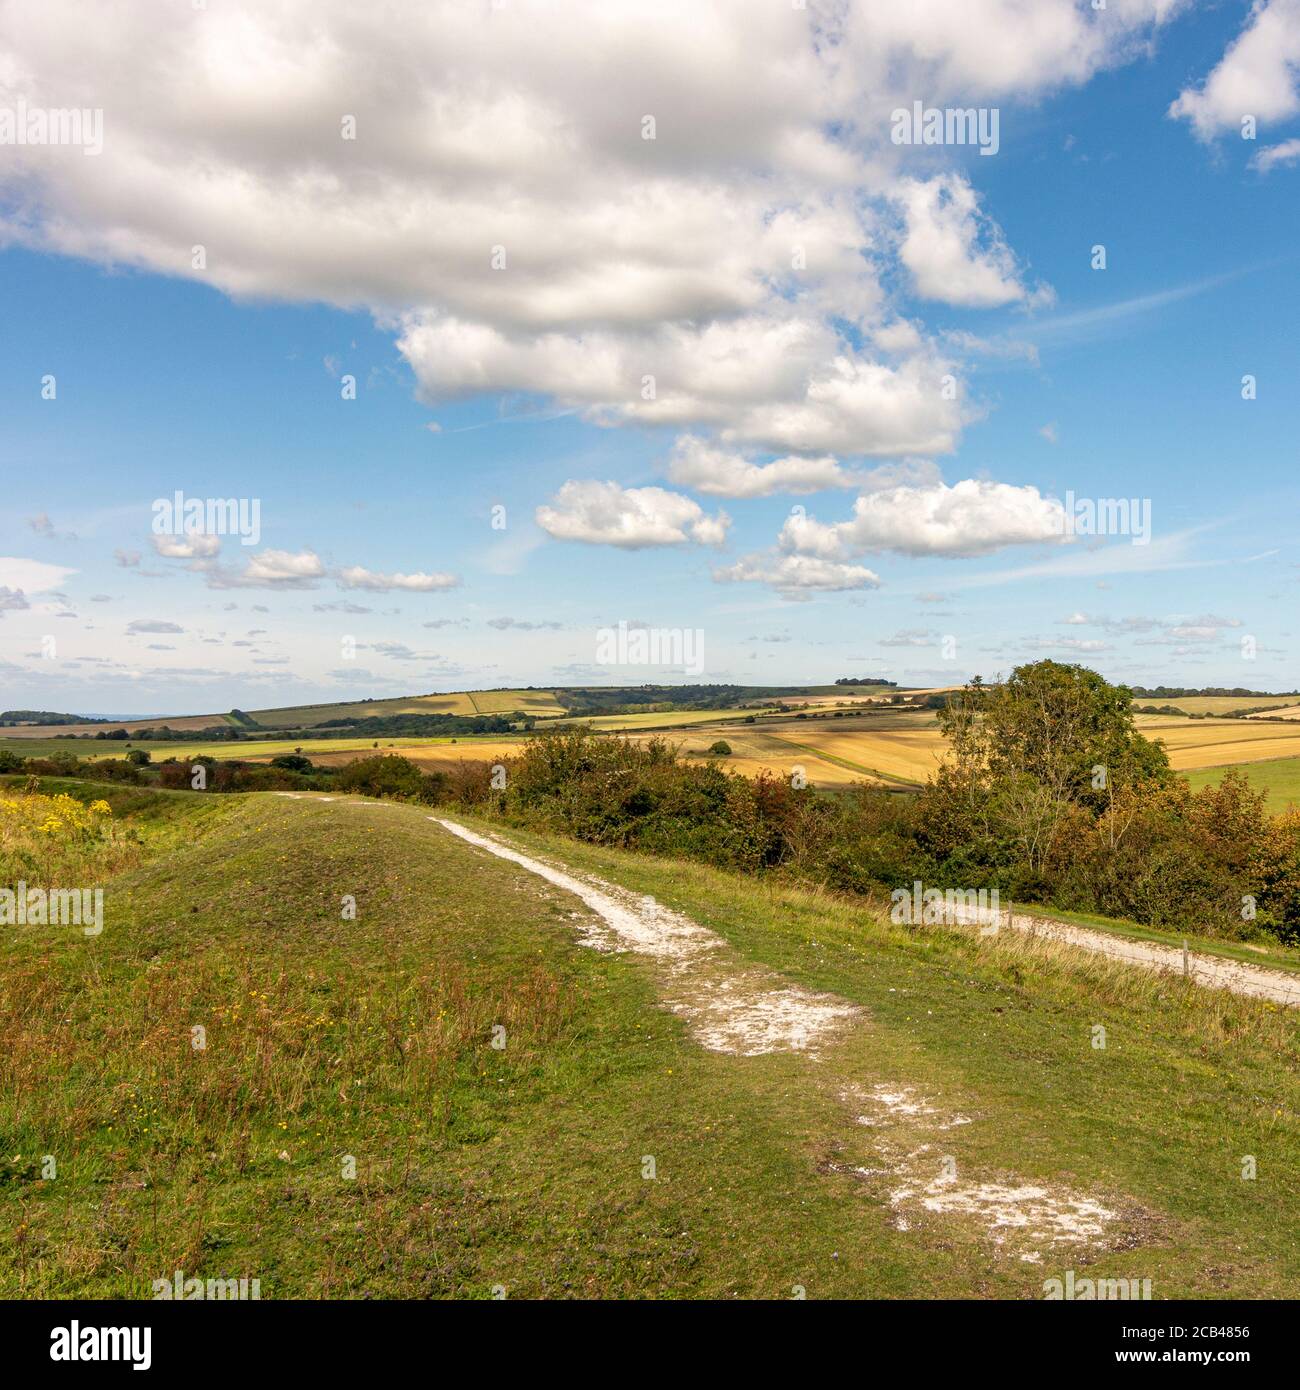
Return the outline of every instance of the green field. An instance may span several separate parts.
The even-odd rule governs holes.
[[[0,932],[0,1296],[144,1296],[158,1276],[259,1277],[264,1297],[600,1297],[868,1297],[1032,1297],[1066,1267],[1097,1277],[1151,1278],[1155,1297],[1291,1297],[1300,1282],[1300,1020],[1295,1013],[1024,940],[890,925],[868,907],[676,861],[653,860],[512,831],[518,845],[657,899],[724,937],[722,964],[839,995],[864,1013],[820,1054],[735,1055],[706,1049],[659,999],[662,980],[646,957],[576,945],[580,900],[449,836],[415,805],[113,790],[109,797],[140,835],[141,861],[107,884],[105,932],[92,941],[53,927]],[[899,1144],[922,1139],[978,1183],[1038,1183],[1093,1193],[1117,1214],[1114,1232],[1097,1248],[1065,1249],[1028,1264],[958,1212],[897,1220],[887,1171]],[[864,1127],[848,1094],[902,1086],[972,1121],[954,1129]],[[1258,1178],[1242,1181],[1241,1154],[1256,1156]],[[1103,1052],[1090,1042],[1098,1021],[1108,1030]],[[355,921],[340,914],[344,894],[357,900]],[[42,1178],[43,1155],[57,1158],[57,1177]]]
[[[1300,757],[1293,757],[1193,770],[1185,773],[1193,788],[1218,784],[1229,770],[1242,773],[1255,790],[1267,792],[1269,809],[1278,814],[1293,806],[1300,806]]]

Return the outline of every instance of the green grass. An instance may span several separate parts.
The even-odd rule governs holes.
[[[1121,965],[1071,948],[930,927],[893,927],[863,909],[825,895],[764,885],[698,865],[630,856],[510,830],[509,839],[654,896],[725,936],[745,958],[770,964],[801,984],[845,996],[867,1007],[872,1023],[833,1065],[846,1076],[908,1079],[980,1119],[951,1141],[960,1163],[1049,1181],[1062,1178],[1129,1197],[1140,1205],[1142,1237],[1130,1251],[1109,1253],[1088,1268],[1094,1277],[1153,1277],[1157,1297],[1290,1297],[1300,1276],[1300,1167],[1300,1019],[1296,1012]],[[1250,1153],[1258,1160],[1259,1178],[1242,1181],[1240,1159]],[[1108,1030],[1104,1053],[1090,1047],[1091,1028],[1099,1022]],[[928,1292],[952,1294],[962,1286],[937,1275]],[[974,1264],[966,1271],[967,1291],[980,1295]]]
[[[1300,806],[1300,757],[1296,757],[1194,770],[1184,773],[1194,790],[1209,785],[1217,786],[1228,771],[1240,772],[1256,791],[1264,790],[1268,795],[1267,807],[1276,814],[1284,811],[1293,806]]]
[[[635,857],[511,830],[512,841],[657,897],[726,937],[736,957],[862,1004],[866,1020],[815,1062],[795,1053],[745,1058],[704,1051],[657,1001],[656,978],[644,959],[575,946],[571,897],[446,835],[420,807],[115,789],[111,794],[140,828],[147,860],[108,885],[103,935],[85,940],[50,929],[0,932],[0,1296],[146,1296],[155,1277],[260,1277],[263,1297],[486,1297],[499,1284],[513,1297],[788,1297],[797,1283],[812,1297],[1038,1297],[1053,1269],[999,1257],[955,1218],[897,1230],[879,1183],[854,1176],[873,1142],[839,1099],[844,1085],[906,1081],[977,1120],[943,1140],[964,1171],[1067,1183],[1122,1203],[1131,1240],[1086,1265],[1092,1277],[1152,1277],[1157,1296],[1290,1296],[1300,1278],[1300,1027],[1295,1014],[1052,947],[940,929],[893,927],[862,906],[688,864]],[[1259,1178],[1240,1180],[1240,1154],[1257,1155]],[[1104,1053],[1089,1045],[1096,1022],[1109,1030]],[[58,1177],[41,1181],[44,1154],[57,1157]],[[344,894],[357,898],[356,920],[339,915]],[[494,1024],[506,1026],[505,1050],[490,1046]],[[195,1024],[208,1030],[204,1051],[190,1046]],[[657,1180],[642,1178],[643,1156],[655,1156]]]

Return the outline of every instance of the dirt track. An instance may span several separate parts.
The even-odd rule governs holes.
[[[1184,952],[1176,947],[1124,938],[1104,931],[1091,929],[1051,918],[1007,911],[999,915],[998,929],[1011,929],[1046,939],[1072,945],[1145,968],[1184,974]],[[1187,952],[1185,974],[1196,984],[1291,1005],[1300,1005],[1300,975],[1197,952]],[[976,912],[964,919],[970,923],[978,920]]]

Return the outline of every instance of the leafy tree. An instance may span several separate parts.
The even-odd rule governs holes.
[[[336,784],[340,789],[376,796],[418,796],[423,788],[423,777],[418,767],[409,760],[399,756],[382,754],[358,760],[342,768],[337,775]]]
[[[307,773],[313,771],[313,765],[310,758],[297,753],[279,755],[271,759],[270,766],[279,769],[296,772]]]
[[[1125,822],[1114,814],[1134,794],[1168,785],[1173,778],[1163,744],[1148,740],[1134,727],[1131,692],[1080,666],[1047,660],[1017,667],[1003,683],[987,684],[977,677],[938,711],[939,724],[950,743],[951,755],[938,780],[944,795],[953,798],[969,822],[968,832],[981,837],[992,854],[1012,848],[1031,875],[1039,874],[1068,818],[1077,810],[1091,819],[1108,812],[1109,833],[1122,836]]]

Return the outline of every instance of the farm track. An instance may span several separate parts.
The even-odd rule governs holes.
[[[1183,974],[1195,984],[1290,1005],[1300,1005],[1300,974],[1239,962],[1215,955],[1181,950],[1176,947],[1130,939],[1048,917],[1008,910],[999,914],[998,926],[1035,937],[1088,950],[1118,961],[1161,972]],[[978,909],[968,915],[957,906],[958,920],[971,925],[979,922]]]
[[[1039,1265],[1047,1254],[1098,1252],[1130,1244],[1143,1213],[1131,1199],[1082,1193],[1068,1186],[1027,1182],[1011,1176],[959,1176],[944,1132],[977,1122],[978,1118],[949,1111],[912,1085],[890,1078],[865,1091],[857,1081],[837,1080],[833,1048],[850,1034],[871,1027],[867,1011],[847,1000],[791,984],[775,972],[742,958],[722,937],[649,897],[525,854],[495,836],[480,834],[442,816],[426,818],[474,847],[516,865],[581,900],[596,920],[574,917],[581,944],[595,949],[628,951],[646,957],[655,965],[663,1005],[686,1021],[696,1041],[704,1048],[745,1058],[786,1050],[806,1055],[813,1070],[806,1084],[838,1087],[842,1116],[861,1132],[868,1149],[860,1161],[830,1160],[827,1170],[847,1174],[888,1209],[894,1229],[908,1231],[931,1215],[947,1215],[970,1224],[1000,1256]],[[841,1153],[853,1147],[839,1140]]]

